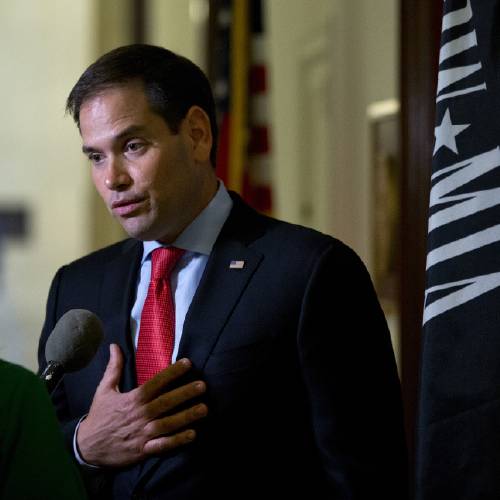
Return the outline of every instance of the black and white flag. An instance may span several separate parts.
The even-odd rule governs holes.
[[[428,229],[427,284],[424,309],[420,396],[417,436],[417,464],[416,479],[418,500],[451,500],[500,499],[500,85],[500,0],[444,0],[436,103],[436,120]]]

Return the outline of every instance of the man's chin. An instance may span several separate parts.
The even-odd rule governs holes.
[[[143,225],[135,224],[129,220],[119,220],[120,223],[124,231],[132,238],[144,241],[154,240],[154,232],[148,227],[144,227]]]
[[[163,241],[167,243],[164,237],[164,233],[158,230],[158,228],[148,227],[143,226],[145,225],[131,224],[127,224],[126,221],[122,221],[121,225],[125,232],[132,238],[142,241]]]

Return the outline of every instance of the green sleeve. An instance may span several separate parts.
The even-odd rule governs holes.
[[[87,498],[77,466],[65,447],[52,404],[43,382],[31,372],[17,365],[0,361],[0,499],[16,500],[47,499],[59,499],[78,500]]]

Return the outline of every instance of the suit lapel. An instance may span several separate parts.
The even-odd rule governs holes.
[[[204,273],[185,320],[178,358],[189,357],[197,369],[203,370],[207,360],[228,319],[263,257],[261,253],[252,248],[250,244],[261,235],[264,229],[259,215],[244,203],[235,193],[231,193],[233,200],[233,208],[213,248]],[[240,262],[235,268],[231,266],[231,261]]]
[[[142,244],[134,240],[126,240],[121,254],[106,265],[103,278],[100,301],[104,323],[106,339],[107,343],[115,343],[119,345],[124,355],[124,369],[121,384],[121,391],[128,391],[135,387],[136,383],[135,379],[134,352],[130,331],[130,313],[135,296],[136,282],[142,254]],[[109,356],[106,345],[105,354],[107,363]]]
[[[213,347],[222,331],[229,316],[242,294],[248,282],[258,266],[262,255],[247,248],[240,242],[223,240],[215,245],[201,281],[185,320],[178,358],[189,357],[196,368],[202,370]],[[231,268],[231,261],[238,261],[244,264],[242,268]]]

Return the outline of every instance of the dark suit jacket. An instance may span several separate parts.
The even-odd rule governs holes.
[[[235,205],[216,242],[185,321],[178,357],[189,357],[194,364],[193,377],[202,377],[209,386],[205,398],[210,415],[199,424],[197,440],[174,452],[122,470],[100,470],[103,498],[136,498],[181,499],[212,498],[303,498],[403,500],[406,496],[406,456],[399,382],[388,330],[367,271],[355,253],[339,241],[315,231],[261,216],[233,195]],[[109,342],[119,343],[127,361],[121,390],[135,387],[134,352],[130,337],[129,321],[142,249],[140,241],[126,240],[71,263],[57,271],[50,290],[39,352],[40,368],[45,366],[44,345],[59,317],[71,308],[88,308],[100,317],[105,327],[105,341],[90,365],[77,373],[66,375],[53,398],[69,444],[78,420],[88,410],[107,363]],[[229,269],[231,260],[244,260],[244,269]]]

